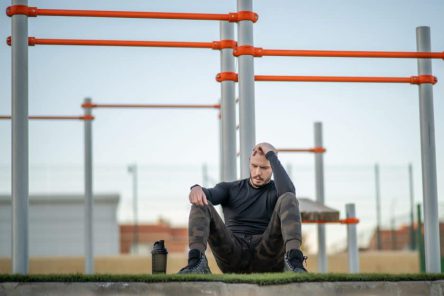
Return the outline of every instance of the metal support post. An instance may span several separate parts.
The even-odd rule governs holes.
[[[375,183],[376,203],[376,211],[377,221],[376,232],[377,246],[377,250],[382,250],[381,229],[381,211],[380,190],[380,181],[379,168],[379,164],[375,164],[374,169],[375,179]]]
[[[202,166],[202,186],[205,187],[209,187],[209,181],[208,168],[206,163],[203,163]]]
[[[28,17],[25,15],[15,15],[11,17],[12,39],[12,53],[12,100],[11,104],[12,108],[12,176],[12,267],[12,273],[27,274],[29,267],[29,236],[28,223],[29,172],[28,127]],[[13,0],[11,5],[28,5],[28,0]]]
[[[420,125],[421,137],[422,171],[423,189],[424,215],[424,222],[426,261],[426,273],[441,273],[439,220],[438,213],[437,178],[436,171],[435,137],[434,122],[433,97],[433,84],[419,84]],[[417,51],[430,52],[431,50],[430,27],[416,27],[417,41]],[[432,63],[430,59],[418,59],[418,75],[432,75]]]
[[[85,237],[85,274],[94,274],[93,235],[93,180],[92,147],[92,120],[84,120],[84,160],[85,178],[84,182],[85,198],[85,231],[84,229]],[[92,114],[91,108],[86,107],[84,110],[85,117]],[[91,99],[87,97],[84,101],[85,104],[91,104]]]
[[[221,109],[222,141],[222,170],[221,181],[233,181],[237,179],[237,170],[236,166],[237,162],[236,149],[236,113],[235,90],[235,81],[221,81]],[[235,61],[232,48],[225,48],[221,50],[221,72],[236,72],[235,65]],[[220,40],[234,40],[234,24],[229,22],[221,21],[220,24]]]
[[[315,174],[316,196],[316,201],[322,204],[326,203],[325,202],[324,193],[324,174],[323,153],[315,153]],[[318,272],[323,273],[328,272],[328,264],[326,246],[326,233],[324,224],[317,224],[318,232]],[[323,147],[322,132],[322,122],[314,122],[314,143],[315,147]]]
[[[220,103],[221,108],[218,113],[219,133],[219,182],[223,181],[224,177],[225,165],[225,163],[224,158],[225,160],[224,151],[224,143],[223,128],[222,113],[221,115],[222,103],[220,99],[219,101],[219,105]]]
[[[415,250],[416,248],[416,242],[414,226],[414,197],[413,176],[413,171],[411,162],[408,166],[409,176],[409,183],[410,203],[410,250]]]
[[[132,183],[133,191],[133,241],[132,245],[133,245],[132,249],[133,253],[137,255],[139,250],[138,251],[139,239],[138,214],[138,171],[137,166],[138,165],[134,164],[129,166],[128,167],[128,171],[131,175],[132,173],[133,181]]]
[[[249,171],[249,157],[256,141],[255,130],[255,107],[254,74],[254,57],[251,55],[240,55],[238,59],[239,70],[238,71],[239,99],[239,122],[240,144],[240,166],[241,178],[248,178],[250,174]],[[254,46],[253,39],[253,22],[249,20],[238,21],[238,46]],[[253,11],[253,0],[237,0],[237,7],[238,11]]]
[[[360,271],[359,262],[359,254],[357,236],[357,224],[347,224],[347,230],[348,252],[348,257],[349,273],[357,273]],[[346,204],[346,218],[356,218],[355,204]]]

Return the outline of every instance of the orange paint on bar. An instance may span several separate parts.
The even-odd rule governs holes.
[[[206,13],[188,13],[166,12],[154,12],[132,11],[117,11],[95,10],[78,10],[56,9],[43,9],[35,7],[29,7],[25,5],[14,5],[7,8],[6,12],[9,17],[18,14],[23,14],[30,17],[43,16],[54,16],[77,17],[99,17],[122,18],[133,18],[156,19],[170,19],[193,20],[223,21],[236,22],[245,20],[249,20],[255,22],[258,20],[258,15],[251,11],[242,11],[231,13],[222,14]]]
[[[90,115],[84,116],[57,116],[37,115],[32,115],[27,117],[29,118],[27,119],[34,120],[92,120],[95,118],[94,117]],[[11,116],[9,115],[2,115],[1,117],[0,115],[0,120],[7,120],[11,119]]]
[[[357,218],[344,218],[346,219],[341,219],[336,221],[332,221],[316,220],[302,220],[302,223],[306,223],[321,224],[335,223],[344,224],[357,224],[361,221]]]
[[[322,147],[315,147],[313,148],[304,148],[300,149],[296,148],[280,148],[276,150],[279,152],[301,152],[318,153],[325,153],[326,151],[326,149]]]
[[[404,83],[415,84],[428,83],[435,84],[437,81],[436,77],[430,75],[426,75],[406,77],[359,77],[323,76],[283,76],[261,75],[255,75],[255,81],[270,81],[303,82],[339,82],[362,83]]]
[[[439,59],[444,59],[444,52],[401,52],[393,51],[395,52],[387,51],[344,51],[322,50],[290,50],[272,49],[268,49],[256,48],[255,56],[287,56],[310,57],[339,57],[346,58],[344,57],[355,58],[416,58]]]
[[[88,46],[122,46],[145,47],[161,47],[200,48],[204,48],[213,49],[214,45],[213,42],[189,42],[167,41],[144,41],[122,40],[96,40],[74,39],[44,39],[32,37],[29,37],[29,45],[65,45]],[[10,46],[10,40],[8,37],[8,43]]]
[[[32,46],[37,45],[66,45],[89,46],[128,46],[151,47],[165,47],[198,48],[206,48],[215,50],[219,50],[227,48],[235,48],[237,43],[233,40],[225,40],[209,42],[191,42],[169,41],[146,41],[124,40],[97,40],[75,39],[48,39],[29,37],[28,40],[28,45]],[[10,46],[12,42],[11,35],[7,39],[7,44]]]
[[[421,84],[427,83],[432,84],[436,84],[438,80],[435,76],[431,75],[423,75],[407,77],[358,77],[352,76],[348,77],[340,76],[293,76],[271,75],[255,75],[255,81],[264,81],[287,82],[339,82],[362,83],[398,83]],[[238,81],[238,74],[234,72],[221,72],[216,75],[216,81],[220,82],[225,81]]]
[[[220,109],[220,104],[211,104],[213,105],[207,104],[97,104],[93,103],[91,104],[82,104],[82,108],[155,108],[178,109]]]

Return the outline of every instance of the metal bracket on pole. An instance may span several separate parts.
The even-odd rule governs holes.
[[[419,84],[420,127],[421,141],[422,169],[423,191],[424,213],[424,231],[426,263],[426,272],[431,273],[437,273],[441,272],[440,247],[440,237],[438,207],[437,182],[436,165],[435,139],[434,122],[433,97],[433,83]],[[430,27],[416,27],[417,41],[417,50],[423,52],[430,52],[431,48]],[[432,64],[430,59],[418,59],[418,75],[432,75]]]

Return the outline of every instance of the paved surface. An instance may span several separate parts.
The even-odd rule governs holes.
[[[181,282],[159,283],[0,283],[0,296],[9,295],[30,295],[37,296],[44,295],[48,296],[57,295],[69,296],[74,295],[88,296],[93,295],[153,295],[157,296],[170,295],[188,296],[201,295],[210,296],[214,295],[259,296],[274,296],[281,295],[304,296],[311,295],[358,296],[382,295],[411,296],[415,295],[428,296],[444,296],[444,280],[439,281],[371,282],[336,282],[302,283],[268,286],[260,286],[249,284],[228,284],[217,282]]]

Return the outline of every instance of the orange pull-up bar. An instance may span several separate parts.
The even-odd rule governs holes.
[[[89,115],[79,116],[53,116],[39,115],[37,116],[28,116],[28,119],[33,120],[78,120],[87,121],[94,120],[94,116]],[[11,116],[9,115],[0,115],[0,120],[7,120],[11,119]]]
[[[306,223],[323,224],[331,223],[350,224],[357,224],[361,221],[357,218],[347,218],[343,219],[340,219],[336,221],[332,221],[316,220],[302,220],[302,223]]]
[[[284,76],[262,75],[255,75],[255,81],[277,81],[300,82],[344,82],[367,83],[403,83],[416,84],[429,83],[434,84],[437,82],[437,78],[431,75],[425,75],[406,77],[350,77],[328,76]]]
[[[323,147],[316,147],[312,148],[295,149],[291,148],[280,148],[276,150],[279,152],[294,152],[298,153],[301,152],[318,153],[325,153],[326,151],[327,150]]]
[[[444,59],[444,52],[409,52],[387,51],[346,51],[324,50],[293,50],[271,49],[264,49],[259,47],[245,46],[240,46],[235,49],[233,53],[235,56],[246,55],[252,55],[256,57],[269,56],[285,56],[308,57],[330,57],[353,58],[415,58],[438,59]]]
[[[358,77],[352,76],[348,77],[336,76],[289,76],[267,75],[255,75],[255,81],[296,82],[343,82],[366,83],[398,83],[421,84],[427,84],[425,83],[433,84],[437,84],[437,78],[432,75],[423,75],[407,77]],[[217,74],[216,79],[218,82],[227,81],[225,80],[238,82],[238,74],[233,72],[223,72]]]
[[[276,152],[281,152],[286,153],[284,152],[302,153],[307,153],[305,152],[312,153],[325,153],[326,151],[327,150],[323,147],[315,147],[311,148],[281,148],[275,149],[278,151]],[[240,154],[238,151],[237,156],[241,155]]]
[[[89,103],[82,104],[82,108],[152,108],[175,109],[220,109],[220,104],[211,104],[213,105],[207,104],[208,105],[202,104],[103,104]]]
[[[221,45],[221,42],[190,42],[168,41],[144,41],[122,40],[96,40],[74,39],[44,39],[32,37],[28,37],[28,45],[32,46],[37,45],[66,45],[89,46],[121,46],[144,47],[166,47],[197,48],[220,49]],[[7,39],[7,44],[11,45],[12,40],[10,36]]]
[[[45,16],[57,16],[80,17],[99,17],[122,18],[134,18],[157,19],[172,19],[195,20],[207,20],[222,21],[237,22],[245,20],[249,20],[255,22],[259,19],[256,13],[249,11],[240,11],[235,13],[221,14],[197,13],[181,13],[159,12],[148,12],[126,11],[110,11],[88,10],[77,10],[55,9],[42,9],[35,7],[29,7],[25,5],[15,5],[7,8],[6,12],[9,17],[18,14],[27,15],[28,17]]]

